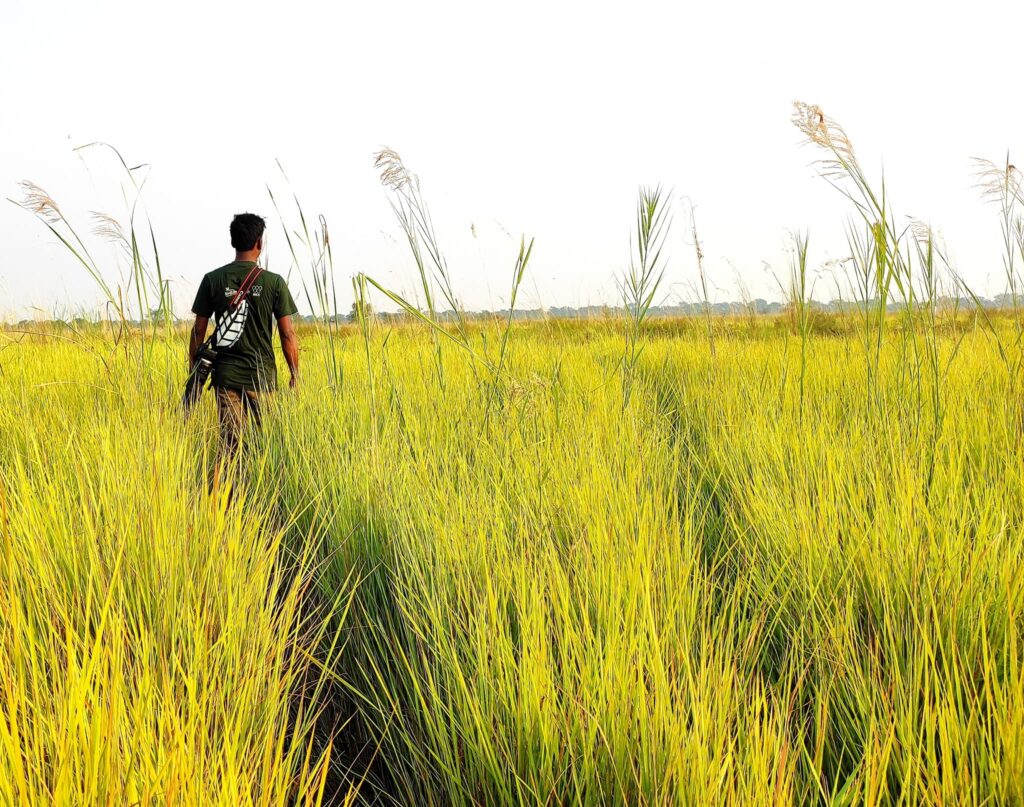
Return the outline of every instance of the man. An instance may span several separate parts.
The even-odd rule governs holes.
[[[283,353],[290,372],[290,387],[296,388],[299,375],[298,342],[291,320],[297,309],[283,277],[264,270],[257,275],[234,314],[227,314],[228,308],[239,287],[257,265],[263,248],[265,219],[250,213],[235,215],[230,227],[231,243],[235,250],[235,261],[204,275],[191,310],[196,315],[189,346],[189,362],[193,365],[199,348],[205,340],[211,314],[217,316],[216,343],[213,347],[217,354],[212,373],[212,382],[216,395],[221,436],[224,447],[230,454],[237,450],[244,422],[250,418],[257,426],[260,418],[260,396],[277,388],[277,372],[273,349],[273,328],[276,321]]]

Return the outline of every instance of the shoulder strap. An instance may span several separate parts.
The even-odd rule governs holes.
[[[228,306],[229,311],[236,309],[246,297],[255,282],[264,270],[257,263],[250,271],[240,285],[234,296],[232,298]]]

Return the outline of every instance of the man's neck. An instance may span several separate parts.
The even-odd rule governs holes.
[[[235,262],[258,262],[258,258],[260,254],[260,250],[251,250],[247,251],[236,251]]]

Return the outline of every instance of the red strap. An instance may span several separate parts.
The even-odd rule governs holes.
[[[233,310],[242,302],[256,280],[263,271],[261,267],[257,264],[252,268],[238,288],[229,305],[229,309]]]

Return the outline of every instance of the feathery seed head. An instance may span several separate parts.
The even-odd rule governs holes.
[[[839,176],[847,173],[851,167],[856,167],[856,159],[851,141],[842,126],[825,114],[820,106],[795,100],[792,122],[806,137],[808,142],[832,152],[834,159],[821,161],[824,176]]]
[[[392,149],[386,147],[375,154],[374,167],[380,170],[380,180],[384,186],[395,191],[399,191],[411,185],[417,184],[417,178],[405,166],[399,154]]]
[[[936,235],[930,224],[916,217],[911,217],[910,222],[910,231],[912,236],[918,243],[923,245],[936,240]]]
[[[93,233],[97,236],[107,241],[123,246],[127,248],[129,243],[122,226],[119,221],[112,216],[101,212],[93,211],[91,214],[94,224]]]
[[[1011,206],[1013,201],[1024,203],[1024,191],[1021,172],[1011,163],[1007,161],[1001,165],[989,160],[981,158],[974,158],[975,174],[982,198],[987,201],[998,201]]]
[[[19,183],[23,191],[23,198],[19,206],[32,212],[51,225],[59,222],[63,217],[57,203],[44,189],[28,180]]]

